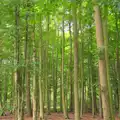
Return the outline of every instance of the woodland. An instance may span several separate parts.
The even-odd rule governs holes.
[[[0,0],[0,120],[74,120],[120,120],[120,0]]]

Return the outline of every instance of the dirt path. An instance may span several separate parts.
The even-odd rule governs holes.
[[[63,120],[61,116],[57,115],[52,115],[48,117],[48,120]]]
[[[47,120],[65,120],[63,114],[61,113],[51,113],[53,114],[49,115]],[[103,120],[97,116],[96,115],[94,119],[91,114],[87,113],[89,114],[85,114],[81,119],[82,120]],[[14,120],[13,117],[14,116],[2,116],[1,118],[0,116],[0,120]],[[69,120],[74,120],[74,115],[75,114],[71,113],[69,115]],[[30,117],[25,117],[25,120],[32,120],[32,118]],[[116,120],[120,120],[120,119],[116,118]]]

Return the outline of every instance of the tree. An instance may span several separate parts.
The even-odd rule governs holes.
[[[16,107],[15,111],[16,109],[16,114],[15,118],[16,120],[20,119],[18,120],[23,120],[23,94],[22,87],[23,89],[22,82],[22,69],[23,68],[19,67],[20,63],[20,6],[18,3],[15,8],[15,23],[16,31],[15,29],[16,33],[15,32],[16,36],[15,34],[16,38],[16,58],[17,66],[15,84],[15,89],[16,93],[15,91],[16,95],[15,93],[16,99]]]
[[[100,82],[101,94],[102,100],[103,114],[104,120],[109,120],[111,119],[110,108],[109,97],[108,88],[107,79],[106,68],[105,55],[104,40],[103,32],[102,23],[100,11],[100,9],[97,3],[95,1],[94,6],[95,16],[93,17],[95,17],[96,33],[96,37],[99,57],[99,72]]]
[[[64,49],[65,45],[65,40],[64,27],[64,19],[63,17],[62,30],[63,35],[62,42],[62,63],[61,76],[62,92],[62,97],[63,111],[65,119],[68,119],[67,106],[66,107],[67,103],[66,105],[66,99],[64,91],[64,51],[65,47]]]
[[[115,119],[113,114],[114,112],[113,111],[113,107],[112,98],[113,100],[112,96],[111,85],[110,81],[109,68],[109,62],[108,47],[108,37],[107,22],[108,10],[108,6],[105,5],[104,8],[104,12],[103,27],[103,32],[104,38],[105,50],[105,54],[106,68],[107,80],[108,88],[109,96],[109,100],[110,104],[109,102],[110,106],[111,118],[113,120]]]
[[[76,4],[76,0],[72,2],[72,9],[73,23],[73,32],[74,46],[74,102],[75,108],[74,106],[75,110],[75,120],[79,120],[80,119],[79,110],[79,103],[78,88],[78,38],[77,23],[77,17],[75,16],[77,16],[76,12],[77,10],[76,9],[77,5]]]
[[[28,34],[29,30],[28,32],[29,28],[28,20],[29,16],[29,12],[27,10],[26,15],[26,34],[25,39],[26,37],[25,44],[25,48],[24,52],[25,58],[24,56],[25,60],[25,72],[24,70],[25,74],[24,72],[25,75],[24,75],[26,83],[26,102],[27,114],[30,116],[32,116],[31,104],[30,93],[30,73],[28,69],[30,68],[29,65],[30,57],[28,56],[29,54],[29,48],[28,48],[30,43],[28,43],[29,41],[28,42],[29,38],[29,32]],[[28,7],[27,9],[29,9]]]
[[[43,57],[42,52],[43,54],[42,50],[42,46],[41,48],[42,42],[42,17],[40,14],[40,35],[39,48],[39,59],[40,63],[39,70],[40,75],[39,78],[39,84],[40,96],[39,94],[40,98],[40,101],[39,99],[40,105],[40,120],[44,120],[44,110],[43,97],[43,86],[42,88],[43,84],[42,78],[43,80],[42,71],[42,55]]]
[[[90,112],[93,117],[99,113],[102,118],[104,114],[104,120],[114,120],[114,114],[119,112],[120,104],[120,75],[119,71],[120,67],[119,50],[120,46],[119,41],[119,27],[120,23],[119,16],[120,9],[119,8],[120,3],[119,0],[112,0],[92,2],[88,0],[40,0],[26,0],[22,1],[8,0],[1,0],[0,3],[0,115],[5,115],[15,112],[15,120],[23,119],[24,113],[32,117],[34,120],[39,119],[43,120],[47,117],[52,117],[55,115],[59,115],[59,112],[66,118],[68,118],[69,112],[74,112],[75,120],[82,118],[84,119],[84,114]],[[95,12],[95,24],[94,26],[93,9],[93,5]],[[98,72],[98,64],[99,66],[99,75]],[[53,112],[58,112],[58,113],[53,114]],[[96,30],[96,36],[94,35]],[[6,114],[6,111],[10,113]]]
[[[33,57],[32,55],[33,59],[33,120],[37,120],[37,87],[36,74],[36,63],[35,65],[36,61],[36,54],[35,41],[35,10],[34,12],[34,22],[32,36],[32,41],[33,45],[32,43],[33,50],[32,48],[33,52]]]

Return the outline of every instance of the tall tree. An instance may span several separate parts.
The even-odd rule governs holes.
[[[40,96],[39,94],[40,98],[39,100],[40,104],[40,120],[44,120],[44,110],[43,97],[43,86],[42,88],[43,84],[43,80],[42,82],[43,78],[42,73],[42,46],[41,48],[42,44],[42,17],[40,14],[40,35],[39,48],[39,59],[40,63],[39,68],[39,74],[40,72],[39,76],[40,74],[39,79],[39,88],[40,94],[39,92]]]
[[[70,53],[69,57],[70,55],[69,64],[69,72],[70,78],[69,76],[70,82],[70,111],[73,111],[74,107],[74,103],[72,102],[74,102],[73,95],[73,83],[72,70],[72,37],[71,24],[71,20],[69,23],[69,27],[70,41]]]
[[[46,18],[47,22],[46,20],[47,24],[47,35],[48,33],[47,37],[45,51],[46,49],[46,63],[45,67],[46,73],[46,84],[47,92],[46,90],[47,94],[46,92],[47,97],[46,95],[47,101],[47,112],[49,116],[50,112],[50,103],[51,103],[50,99],[51,95],[50,96],[51,86],[50,79],[48,79],[49,70],[48,70],[50,62],[49,64],[48,60],[49,61],[48,55],[48,51],[49,47],[48,48],[49,44],[49,37],[50,33],[49,35],[50,31],[50,16],[48,11],[47,13],[47,20]]]
[[[15,97],[16,101],[16,109],[15,109],[16,111],[15,120],[23,120],[23,110],[22,112],[23,108],[21,107],[23,107],[22,103],[23,103],[22,99],[23,95],[22,86],[22,75],[21,70],[23,70],[19,67],[20,63],[20,7],[19,3],[18,3],[15,8],[15,29],[16,27],[15,31],[16,43],[16,58],[17,66],[16,75],[15,88],[16,92],[15,93],[16,99]]]
[[[28,46],[29,48],[28,44],[29,36],[28,38],[29,30],[28,32],[29,28],[28,20],[29,16],[29,12],[27,10],[26,15],[26,28],[25,43],[25,48],[24,52],[25,58],[24,56],[25,60],[25,68],[24,73],[25,71],[24,75],[25,73],[24,77],[26,82],[26,103],[27,113],[30,117],[32,114],[31,106],[30,91],[30,73],[28,69],[29,69],[28,64],[29,60],[28,53],[29,52],[28,48],[29,50]]]
[[[63,35],[62,42],[62,63],[61,76],[62,90],[62,97],[63,111],[65,119],[69,118],[68,117],[67,109],[66,102],[65,94],[64,87],[64,54],[65,44],[65,40],[64,27],[64,19],[63,17],[62,30]]]
[[[73,23],[73,32],[74,46],[74,102],[75,108],[74,106],[75,112],[75,120],[80,120],[79,104],[79,99],[78,90],[79,92],[78,87],[78,36],[77,21],[77,12],[76,14],[77,10],[77,7],[76,0],[72,1],[72,9]]]
[[[105,59],[105,54],[104,41],[103,30],[102,25],[102,21],[101,17],[100,8],[97,2],[95,0],[94,2],[94,6],[95,16],[94,14],[96,29],[96,37],[97,45],[99,53],[98,52],[99,56],[99,72],[100,82],[101,96],[102,100],[103,114],[104,120],[111,120],[110,107],[110,103],[108,102],[109,100],[108,86],[107,81],[106,64]]]
[[[112,96],[111,85],[109,71],[109,61],[108,46],[108,30],[107,26],[108,22],[107,23],[108,19],[107,21],[108,17],[107,19],[108,15],[108,5],[104,5],[104,10],[103,25],[103,33],[104,37],[105,51],[105,57],[106,65],[107,79],[108,88],[109,96],[109,100],[110,104],[109,102],[110,106],[111,118],[113,120],[115,119],[113,109],[113,107],[112,98],[113,100]]]
[[[119,106],[118,104],[119,111],[118,109],[119,115],[120,118],[120,86],[119,88],[120,84],[120,73],[119,72],[120,68],[120,64],[119,51],[119,37],[120,39],[119,35],[120,37],[119,32],[119,28],[118,21],[119,23],[118,13],[115,12],[115,17],[116,31],[116,35],[117,33],[116,37],[117,35],[116,40],[116,52],[117,66],[117,70],[116,75],[117,73],[118,87],[118,96],[119,100],[118,102]]]
[[[34,18],[34,22],[32,34],[32,44],[33,42],[32,46],[33,50],[32,48],[33,52],[33,57],[32,55],[33,58],[32,62],[33,60],[33,120],[37,120],[37,88],[36,75],[36,63],[35,65],[36,61],[36,54],[35,41],[35,11],[33,11],[34,13],[33,12],[34,16],[33,15]]]

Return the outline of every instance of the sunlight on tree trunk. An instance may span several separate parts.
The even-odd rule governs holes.
[[[107,77],[106,68],[105,57],[104,42],[103,31],[102,26],[102,22],[100,13],[100,9],[98,5],[97,4],[96,2],[94,6],[95,15],[95,19],[96,31],[96,35],[97,45],[99,53],[99,74],[100,80],[101,96],[102,100],[103,114],[104,120],[111,120],[110,109],[110,105],[108,101],[109,101],[108,87],[107,82]]]
[[[79,92],[78,87],[78,38],[77,23],[77,16],[76,18],[77,15],[76,13],[77,9],[76,11],[77,4],[76,6],[76,1],[73,1],[72,5],[72,9],[73,21],[73,32],[74,46],[74,102],[75,108],[74,106],[75,112],[75,120],[80,120],[79,104],[79,101],[78,90]]]

